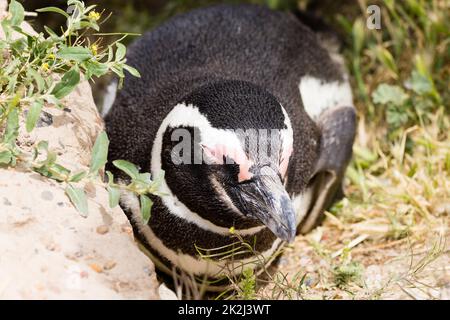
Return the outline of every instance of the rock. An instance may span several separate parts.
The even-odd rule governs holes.
[[[159,298],[156,290],[158,286],[153,265],[149,259],[137,248],[132,235],[125,231],[122,226],[129,223],[121,208],[109,209],[107,191],[99,186],[96,191],[96,199],[88,199],[89,211],[87,218],[83,218],[72,205],[60,207],[58,202],[69,203],[64,191],[64,186],[59,184],[49,185],[45,179],[36,179],[37,174],[0,169],[0,198],[7,198],[11,205],[6,205],[0,200],[0,299],[119,299],[123,298],[142,299],[152,299]],[[52,193],[53,200],[43,200],[40,193],[35,190],[45,190]],[[98,234],[95,226],[103,225],[108,220],[108,233]]]
[[[133,237],[132,229],[126,216],[120,208],[109,209],[107,191],[98,183],[89,184],[86,188],[88,198],[89,214],[84,219],[74,207],[65,193],[65,185],[22,168],[0,169],[0,299],[159,299],[159,291],[153,264],[138,248]],[[38,141],[47,140],[50,148],[58,154],[58,163],[73,171],[88,169],[91,157],[91,151],[97,136],[103,129],[103,122],[96,109],[89,84],[83,81],[63,102],[65,108],[58,109],[50,105],[45,106],[38,126],[30,133],[26,132],[24,122],[25,114],[21,115],[18,145],[22,151],[29,152]],[[0,20],[6,16],[6,0],[0,0]],[[24,27],[33,32],[28,24]],[[0,37],[4,36],[0,27]]]
[[[178,298],[176,294],[163,283],[159,286],[158,292],[161,300],[178,300]]]

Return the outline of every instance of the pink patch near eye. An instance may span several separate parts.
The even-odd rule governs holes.
[[[286,174],[288,167],[289,163],[289,159],[293,152],[293,147],[292,145],[288,147],[283,151],[281,159],[279,169],[280,167],[280,174],[284,177]]]
[[[224,164],[224,158],[232,159],[235,163],[239,165],[239,169],[238,180],[240,182],[251,179],[253,175],[249,170],[253,163],[251,160],[249,160],[244,151],[240,148],[233,146],[229,146],[222,144],[217,144],[212,147],[207,146],[202,144],[203,149],[207,158],[205,162],[208,163],[220,164]]]

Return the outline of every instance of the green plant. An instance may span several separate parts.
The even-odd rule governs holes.
[[[121,189],[137,194],[140,198],[142,215],[145,222],[149,221],[152,202],[147,194],[158,194],[157,190],[163,176],[152,181],[149,173],[140,173],[134,165],[126,161],[118,160],[113,163],[116,167],[124,172],[131,178],[127,185],[114,183],[113,173],[107,172],[109,180],[107,185],[97,179],[106,164],[109,141],[105,131],[99,135],[94,145],[89,171],[72,172],[57,162],[57,154],[49,149],[47,140],[36,143],[31,154],[27,154],[16,145],[19,132],[19,114],[26,112],[26,131],[31,132],[39,119],[44,104],[62,109],[61,99],[70,94],[82,79],[88,80],[113,72],[123,81],[125,69],[133,76],[140,76],[137,70],[125,63],[126,46],[118,42],[127,35],[102,48],[99,39],[92,43],[86,35],[90,30],[99,31],[99,20],[103,14],[95,11],[95,5],[87,6],[80,0],[67,0],[68,8],[67,12],[55,7],[49,7],[37,10],[39,12],[52,12],[65,16],[67,23],[60,35],[45,26],[46,35],[30,33],[21,26],[24,19],[24,8],[16,0],[11,0],[9,7],[9,16],[0,23],[6,38],[0,41],[0,166],[21,166],[57,181],[66,183],[66,193],[83,216],[88,215],[88,204],[84,190],[78,185],[92,183],[107,186],[110,198],[110,207],[118,205]]]
[[[340,24],[352,37],[352,50],[347,50],[346,54],[352,62],[350,66],[351,71],[355,78],[357,96],[361,102],[362,111],[367,111],[365,118],[381,124],[380,120],[384,120],[387,124],[390,142],[400,137],[403,129],[417,123],[424,125],[430,122],[429,115],[440,109],[449,112],[450,98],[448,88],[448,78],[450,58],[447,47],[450,43],[450,23],[448,17],[448,9],[444,1],[400,1],[384,0],[378,2],[381,9],[382,24],[380,30],[371,30],[365,27],[363,18],[357,18],[353,24],[342,16],[338,17]],[[361,8],[364,12],[368,4],[364,1],[360,1]]]
[[[441,99],[439,94],[428,76],[421,74],[417,70],[413,70],[410,78],[406,80],[404,88],[397,85],[380,84],[372,94],[372,99],[375,104],[381,105],[386,107],[386,120],[391,133],[398,133],[398,129],[402,129],[415,123],[423,123],[424,120],[428,120],[428,114],[433,113],[433,108]]]
[[[240,290],[240,295],[242,299],[246,300],[250,300],[255,299],[256,293],[256,277],[252,268],[246,268],[243,272],[239,283],[238,286]]]
[[[98,31],[101,14],[94,10],[95,4],[86,8],[83,2],[75,0],[69,0],[67,3],[72,12],[70,15],[61,9],[54,7],[42,8],[38,12],[55,12],[67,18],[67,26],[61,35],[46,27],[47,37],[42,33],[33,35],[21,27],[24,17],[24,9],[17,1],[12,0],[9,7],[9,17],[3,20],[1,24],[6,39],[0,41],[0,49],[2,53],[0,57],[0,127],[13,110],[28,110],[27,127],[28,132],[32,130],[39,116],[39,112],[45,102],[59,107],[61,99],[69,94],[83,78],[87,80],[104,75],[109,72],[114,72],[120,79],[124,79],[124,70],[129,71],[132,75],[139,76],[138,71],[125,63],[126,48],[118,40],[102,49],[99,39],[92,44],[86,34],[90,29]],[[56,81],[52,74],[63,75]]]
[[[333,267],[334,283],[340,288],[344,287],[352,282],[359,283],[361,282],[362,276],[364,269],[362,265],[358,262],[354,261],[345,261]]]

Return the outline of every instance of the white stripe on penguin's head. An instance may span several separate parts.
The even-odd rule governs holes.
[[[152,173],[161,170],[162,137],[167,128],[188,127],[197,128],[200,133],[200,143],[206,155],[206,161],[211,161],[215,163],[222,163],[222,157],[227,156],[231,158],[238,164],[242,164],[246,167],[245,161],[249,161],[245,154],[239,138],[233,130],[221,129],[213,127],[206,117],[200,113],[197,107],[190,104],[186,105],[181,103],[174,107],[161,124],[156,136],[152,153]]]
[[[282,147],[281,154],[280,165],[279,163],[280,169],[280,173],[283,177],[286,175],[289,164],[290,158],[293,152],[293,132],[291,122],[289,117],[284,107],[280,104],[284,117],[284,121],[286,129],[281,130]]]
[[[197,107],[180,103],[173,108],[166,117],[161,124],[156,135],[152,150],[151,163],[152,176],[158,176],[162,170],[161,158],[162,146],[162,139],[165,131],[170,127],[195,127],[200,130],[201,138],[201,144],[210,146],[214,146],[217,144],[221,144],[236,148],[242,148],[240,141],[233,131],[228,130],[213,128],[205,116],[200,113]],[[198,226],[203,229],[224,235],[229,235],[229,229],[227,228],[218,226],[200,216],[198,213],[193,212],[174,195],[168,186],[164,178],[160,187],[160,192],[167,195],[160,198],[165,206],[169,209],[171,213]],[[236,230],[236,233],[243,236],[255,234],[264,228],[264,226],[251,227],[253,228]],[[240,154],[244,150],[236,152]]]

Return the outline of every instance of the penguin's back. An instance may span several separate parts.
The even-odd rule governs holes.
[[[294,149],[302,151],[303,156],[294,160],[295,181],[291,179],[297,186],[304,185],[311,173],[301,168],[311,168],[315,158],[319,134],[317,126],[305,113],[299,91],[300,78],[307,75],[328,81],[342,80],[342,75],[325,50],[319,44],[313,32],[305,26],[292,14],[274,11],[261,6],[251,5],[219,5],[211,7],[199,9],[173,18],[153,31],[147,33],[132,44],[127,55],[128,63],[140,71],[142,78],[126,77],[123,89],[119,91],[112,109],[105,119],[109,136],[111,140],[110,159],[126,159],[139,165],[146,171],[150,171],[150,160],[151,148],[159,126],[171,108],[197,87],[221,80],[239,80],[251,82],[262,87],[275,96],[289,114],[294,133]]]

